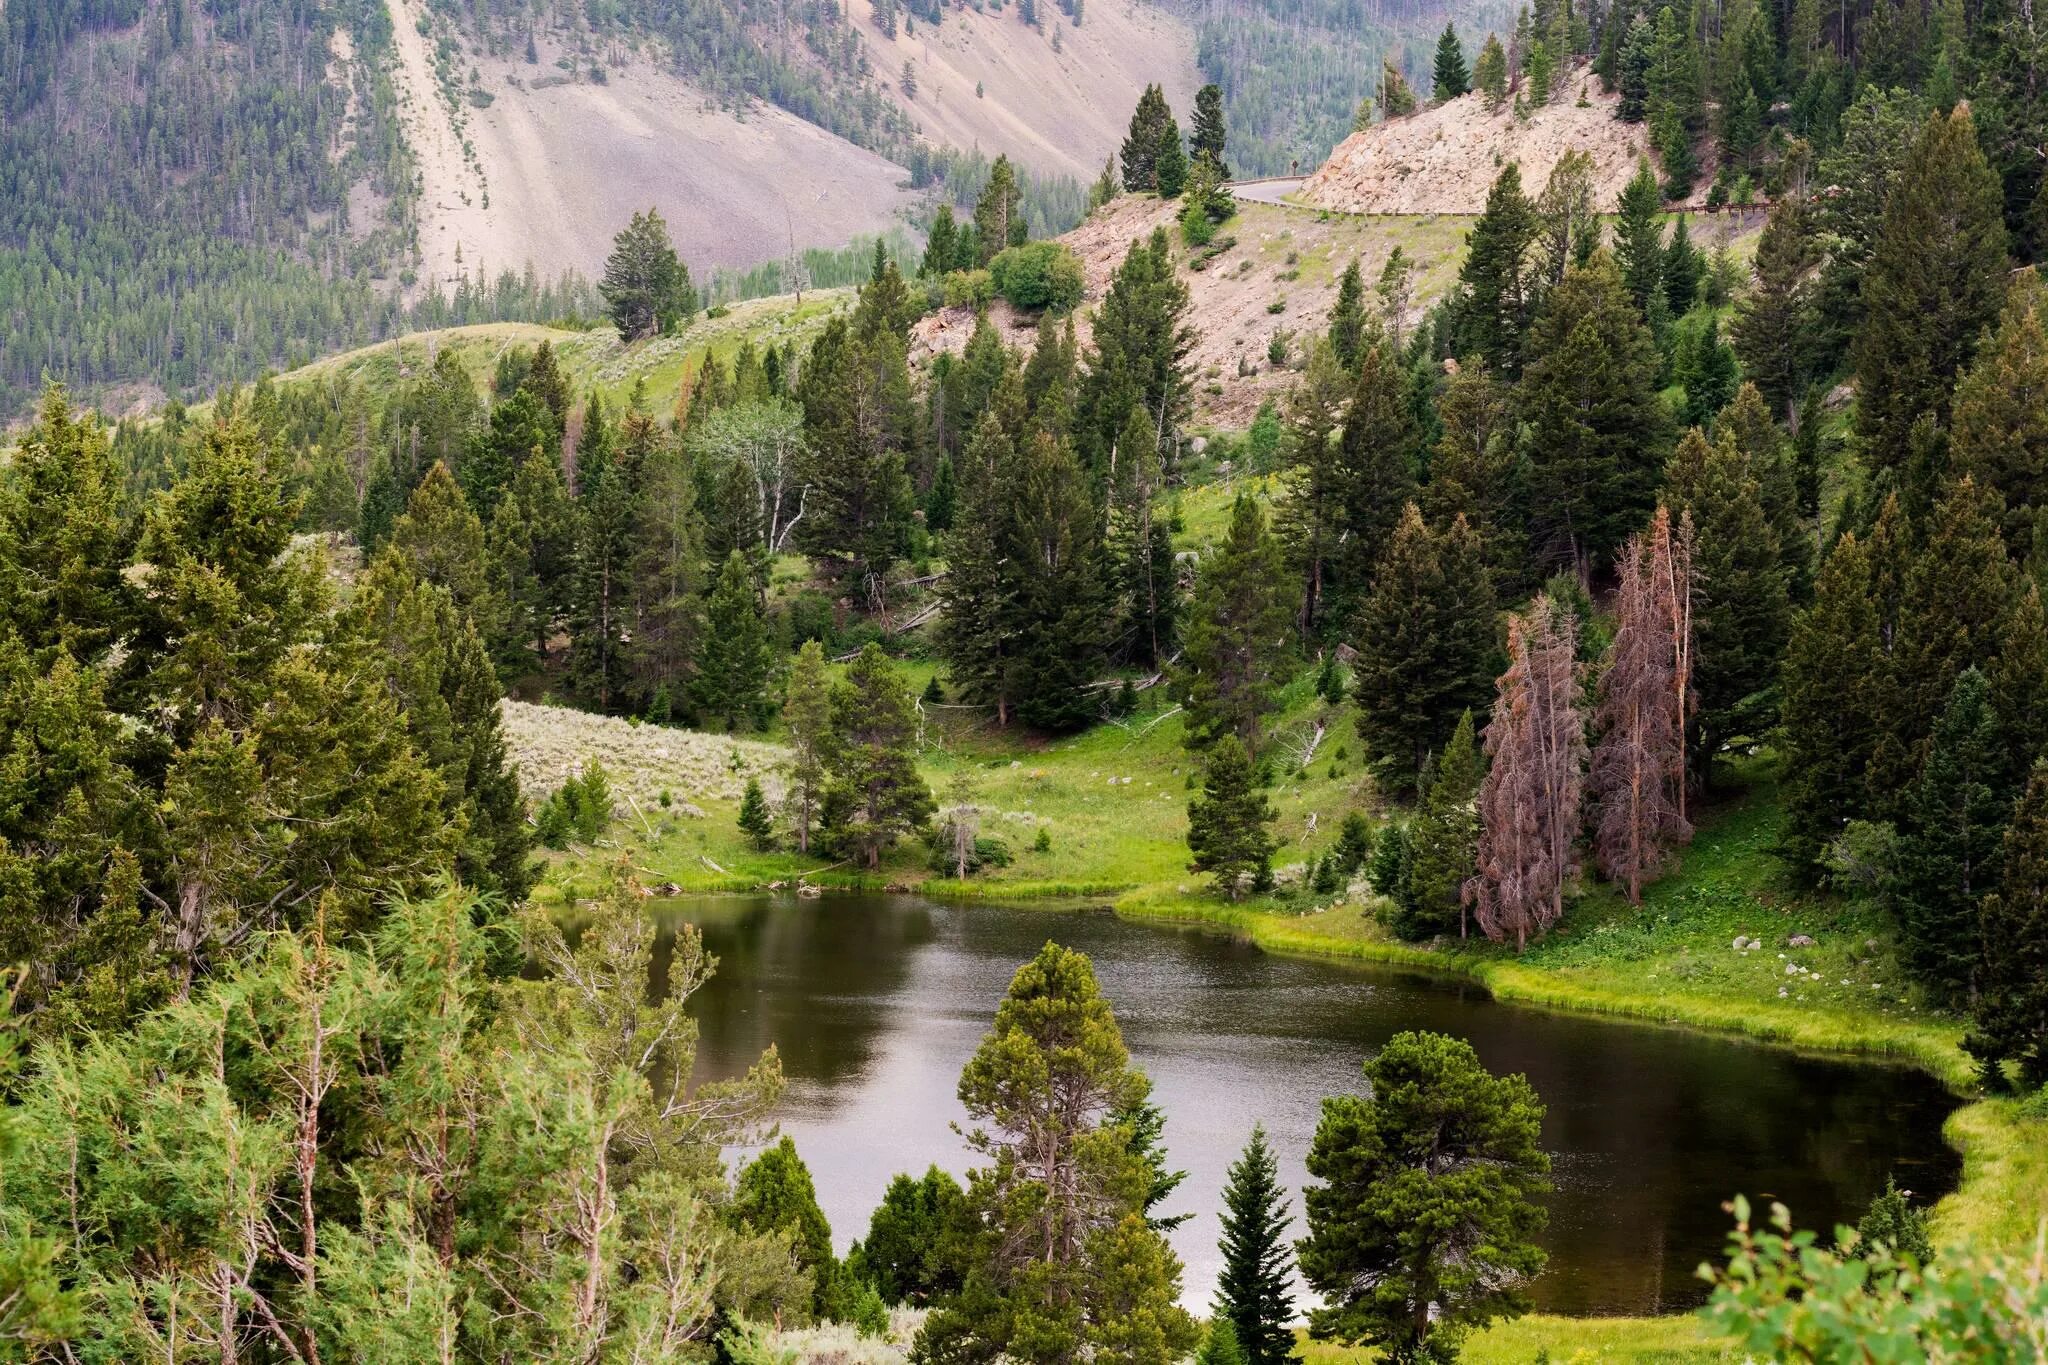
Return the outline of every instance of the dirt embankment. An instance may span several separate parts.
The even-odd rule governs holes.
[[[1086,290],[1076,329],[1085,349],[1090,333],[1090,319],[1132,243],[1165,226],[1171,236],[1179,276],[1190,292],[1189,322],[1197,336],[1190,356],[1197,420],[1228,428],[1245,427],[1266,397],[1278,397],[1292,385],[1306,340],[1325,331],[1340,275],[1354,258],[1370,285],[1396,246],[1416,264],[1408,320],[1415,318],[1454,284],[1468,223],[1461,219],[1425,217],[1378,218],[1317,213],[1290,206],[1248,203],[1220,230],[1215,244],[1230,243],[1194,269],[1199,256],[1181,241],[1175,226],[1177,204],[1163,204],[1151,195],[1124,195],[1060,240],[1076,252],[1084,266]],[[937,351],[961,352],[975,326],[971,309],[945,309],[918,322],[912,332],[912,363],[926,364]],[[1037,321],[998,301],[990,310],[991,321],[1012,346],[1030,350]],[[1272,359],[1277,338],[1282,360]]]
[[[1583,151],[1592,157],[1596,208],[1609,213],[1648,149],[1646,126],[1616,119],[1617,96],[1602,94],[1591,70],[1580,67],[1553,102],[1518,119],[1510,105],[1490,114],[1477,92],[1349,136],[1302,186],[1297,198],[1305,205],[1347,213],[1396,214],[1477,214],[1483,210],[1488,191],[1503,166],[1517,161],[1525,193],[1538,194],[1558,161],[1569,151]]]
[[[856,235],[885,231],[910,201],[901,167],[765,103],[740,115],[719,108],[646,56],[611,65],[604,83],[564,78],[545,42],[537,65],[464,49],[460,70],[476,69],[488,106],[448,99],[436,71],[431,40],[417,31],[424,0],[388,0],[398,57],[394,72],[408,144],[418,161],[424,191],[419,215],[420,281],[532,264],[545,276],[572,268],[595,278],[615,234],[635,211],[658,207],[686,260],[695,268],[751,265],[803,247],[837,247]]]
[[[1199,84],[1192,32],[1164,10],[1137,0],[1086,0],[1078,28],[1049,0],[1040,0],[1038,28],[1023,23],[1014,4],[991,12],[949,8],[937,27],[919,20],[899,24],[894,38],[881,35],[868,0],[848,0],[855,27],[889,93],[930,142],[1008,156],[1042,174],[1064,174],[1086,183],[1099,174],[1103,161],[1119,147],[1139,93],[1149,83],[1160,83],[1185,129],[1191,117],[1193,93]],[[905,94],[900,77],[908,61],[914,74],[915,95]]]

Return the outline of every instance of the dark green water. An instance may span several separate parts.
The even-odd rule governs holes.
[[[948,1124],[965,1117],[953,1092],[961,1066],[983,1036],[1014,969],[1050,938],[1090,954],[1135,1059],[1152,1077],[1174,1163],[1191,1174],[1167,1209],[1195,1212],[1173,1239],[1187,1267],[1186,1302],[1205,1306],[1215,1283],[1218,1191],[1254,1120],[1264,1121],[1296,1190],[1323,1095],[1362,1089],[1361,1060],[1397,1031],[1424,1027],[1468,1038],[1491,1070],[1526,1074],[1548,1107],[1544,1138],[1555,1164],[1546,1271],[1531,1289],[1541,1309],[1576,1314],[1647,1313],[1690,1308],[1704,1296],[1694,1268],[1722,1251],[1728,1220],[1719,1205],[1734,1192],[1783,1198],[1804,1226],[1853,1221],[1890,1172],[1921,1196],[1947,1192],[1958,1178],[1959,1160],[1939,1136],[1954,1102],[1932,1079],[1908,1070],[1810,1059],[1743,1043],[1494,1003],[1480,988],[1379,969],[1273,956],[1223,937],[1131,924],[1104,913],[939,905],[910,896],[842,896],[815,899],[732,897],[657,902],[664,925],[695,921],[722,966],[698,998],[700,1079],[734,1075],[774,1042],[791,1083],[779,1118],[811,1168],[841,1248],[861,1234],[891,1175],[936,1163],[961,1173],[967,1156]]]

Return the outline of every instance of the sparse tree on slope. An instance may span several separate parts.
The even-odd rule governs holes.
[[[1222,1235],[1218,1245],[1223,1260],[1214,1309],[1216,1320],[1230,1324],[1244,1365],[1282,1365],[1294,1355],[1294,1307],[1290,1284],[1291,1251],[1284,1238],[1291,1219],[1286,1210],[1287,1194],[1279,1179],[1277,1162],[1261,1125],[1255,1124],[1246,1147],[1230,1168],[1223,1194]]]
[[[1462,96],[1471,88],[1471,80],[1460,43],[1452,25],[1448,22],[1436,46],[1433,70],[1433,95],[1435,102],[1440,103]]]
[[[687,269],[676,253],[665,222],[657,210],[636,213],[615,239],[613,250],[606,263],[599,288],[621,337],[628,342],[671,330],[694,314],[698,301]]]

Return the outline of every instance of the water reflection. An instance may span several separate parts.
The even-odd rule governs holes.
[[[792,1083],[780,1118],[815,1173],[822,1203],[842,1246],[861,1233],[891,1174],[938,1164],[963,1172],[955,1082],[1017,966],[1050,938],[1090,954],[1135,1058],[1153,1079],[1173,1160],[1191,1173],[1170,1209],[1197,1213],[1173,1237],[1187,1265],[1188,1302],[1205,1305],[1215,1282],[1218,1191],[1255,1118],[1264,1122],[1296,1187],[1323,1095],[1361,1088],[1360,1062],[1396,1031],[1425,1027],[1468,1038],[1489,1068],[1526,1074],[1547,1106],[1544,1140],[1555,1161],[1547,1271],[1532,1289],[1540,1308],[1569,1313],[1645,1313],[1691,1307],[1702,1295],[1693,1268],[1720,1252],[1728,1223],[1719,1203],[1735,1191],[1785,1198],[1803,1223],[1823,1227],[1854,1218],[1890,1172],[1923,1195],[1952,1188],[1960,1163],[1938,1135],[1953,1102],[1933,1080],[1909,1071],[1804,1058],[1730,1041],[1494,1004],[1478,987],[1347,965],[1277,957],[1219,937],[1129,924],[1106,914],[933,904],[913,897],[841,896],[824,899],[712,898],[661,903],[663,928],[695,921],[722,967],[698,998],[700,1079],[736,1075],[773,1041]]]

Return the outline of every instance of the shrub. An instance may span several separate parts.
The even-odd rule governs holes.
[[[587,844],[595,841],[611,823],[613,800],[610,781],[602,765],[594,759],[587,762],[579,775],[566,781],[544,801],[534,817],[541,843],[556,849],[565,848],[572,839]]]
[[[1198,202],[1189,202],[1180,216],[1179,223],[1183,238],[1191,246],[1202,246],[1207,244],[1214,235],[1215,224],[1203,204]]]
[[[1039,241],[1005,249],[991,261],[989,271],[995,291],[1019,308],[1065,312],[1080,304],[1084,290],[1084,277],[1079,259],[1067,248],[1057,242]]]
[[[968,271],[953,271],[945,277],[943,288],[943,300],[946,306],[979,308],[987,305],[996,295],[990,270],[977,269]]]

